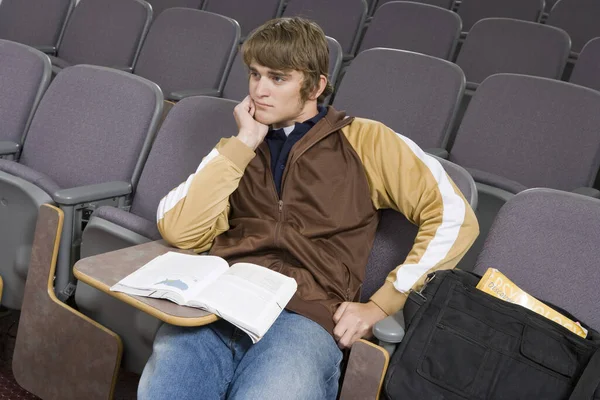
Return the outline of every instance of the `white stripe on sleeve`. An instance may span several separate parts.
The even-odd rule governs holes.
[[[457,239],[465,217],[466,207],[461,197],[455,193],[454,188],[449,180],[443,167],[435,158],[427,154],[411,140],[401,135],[397,134],[413,152],[427,167],[435,178],[442,198],[443,210],[442,222],[426,249],[420,260],[417,264],[405,264],[398,269],[394,285],[396,289],[403,293],[407,293],[420,278],[445,258]]]
[[[170,192],[160,201],[157,211],[157,222],[180,201],[186,196],[194,178],[206,165],[220,154],[217,149],[213,149],[203,160],[200,164],[195,173],[190,175],[188,179]]]

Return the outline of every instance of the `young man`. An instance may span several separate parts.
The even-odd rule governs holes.
[[[262,340],[253,346],[246,335],[224,320],[197,329],[163,325],[155,340],[153,354],[142,375],[139,390],[140,399],[336,399],[342,351],[361,337],[368,337],[374,324],[401,309],[410,290],[421,286],[428,271],[453,268],[477,237],[478,227],[473,211],[439,164],[410,141],[377,122],[347,116],[342,112],[317,105],[332,91],[327,79],[328,49],[323,31],[315,24],[295,17],[268,21],[249,36],[242,48],[244,61],[249,68],[249,95],[233,111],[239,130],[237,136],[221,140],[189,178],[160,202],[157,216],[159,229],[165,240],[175,246],[218,255],[233,263],[243,261],[255,263],[293,277],[298,283],[297,293]],[[378,209],[395,208],[420,227],[413,249],[403,264],[390,273],[386,281],[367,304],[356,303],[378,222]]]

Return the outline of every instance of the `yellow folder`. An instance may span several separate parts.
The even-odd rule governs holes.
[[[523,306],[563,326],[583,338],[587,337],[587,330],[574,321],[561,314],[547,305],[541,302],[521,289],[514,283],[498,270],[493,268],[488,269],[476,287],[486,293],[505,301]]]

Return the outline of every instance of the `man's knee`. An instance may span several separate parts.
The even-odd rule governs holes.
[[[236,370],[231,390],[231,399],[249,399],[253,398],[272,399],[335,399],[337,391],[342,353],[329,333],[315,323],[302,317],[291,315],[283,329],[276,329],[269,333],[249,350]]]
[[[218,399],[225,393],[232,377],[233,371],[230,351],[217,334],[207,327],[197,328],[183,328],[164,324],[159,331],[154,342],[153,352],[143,371],[138,388],[138,399],[164,399],[168,398],[193,399],[199,391],[205,394],[203,398],[212,399]]]
[[[230,389],[228,400],[248,400],[252,399],[275,400],[285,399],[290,400],[327,400],[336,398],[340,373],[340,368],[339,364],[324,368],[316,364],[294,365],[289,364],[280,366],[274,365],[262,373],[252,374],[239,381],[235,382]]]

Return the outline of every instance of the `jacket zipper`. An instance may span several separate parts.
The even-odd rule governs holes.
[[[283,202],[282,200],[278,200],[278,221],[276,225],[275,236],[274,240],[276,246],[279,246],[279,239],[282,227],[283,211]]]
[[[283,200],[279,196],[276,189],[273,174],[270,168],[268,168],[270,177],[271,186],[273,195],[277,203],[278,210],[276,227],[275,229],[274,242],[275,246],[279,247],[279,240],[280,232],[282,227],[283,211]],[[287,164],[286,167],[287,169]]]
[[[269,167],[269,173],[271,176],[271,186],[273,190],[273,193],[278,205],[278,221],[276,225],[275,233],[274,238],[274,242],[275,246],[280,247],[280,236],[282,227],[283,213],[284,202],[283,201],[283,191],[285,179],[287,175],[289,168],[293,161],[292,157],[289,157],[287,162],[285,168],[282,178],[281,186],[280,190],[281,196],[278,195],[277,190],[275,186],[274,177],[272,172]],[[296,157],[296,159],[303,155],[307,151],[315,145],[321,140],[325,137],[334,132],[340,129],[344,126],[350,122],[343,120],[345,121],[341,124],[338,123],[339,126],[335,126],[329,133],[322,138],[305,149]],[[350,278],[348,278],[348,286],[346,292],[346,298],[348,299],[350,295],[349,290],[350,292],[349,284]]]

